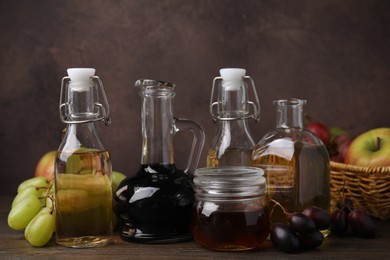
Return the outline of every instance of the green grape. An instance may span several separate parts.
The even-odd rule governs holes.
[[[49,191],[46,196],[45,199],[45,206],[51,209],[54,209],[55,205],[55,183],[52,183],[50,187]]]
[[[83,166],[83,160],[81,159],[79,154],[73,154],[67,158],[66,168],[66,172],[73,173],[77,174],[78,173],[82,170]]]
[[[45,206],[52,209],[54,208],[55,199],[54,197],[54,193],[50,192],[49,197],[48,195],[45,199]]]
[[[29,195],[15,205],[11,210],[8,216],[8,224],[11,228],[16,230],[20,230],[26,227],[28,224],[33,218],[40,210],[41,209],[41,205],[40,201],[37,196]]]
[[[44,191],[42,191],[38,197],[40,201],[42,207],[45,207],[46,205],[46,199],[48,194],[48,190]]]
[[[40,194],[45,193],[48,191],[49,187],[50,186],[45,186],[43,187],[37,187],[38,189],[38,191]]]
[[[52,213],[52,212],[54,213],[51,208],[47,207],[44,207],[39,210],[39,211],[29,223],[26,227],[26,229],[28,229],[30,224],[31,224],[32,220],[38,215],[44,213]]]
[[[98,206],[101,202],[99,196],[89,196],[88,192],[83,190],[61,190],[57,192],[56,197],[56,201],[58,208],[59,206],[58,212],[67,213],[76,213],[84,211]]]
[[[40,247],[46,245],[50,240],[54,232],[55,228],[55,215],[51,214],[49,208],[45,207],[33,218],[26,228],[24,234],[27,241],[33,246]]]
[[[55,190],[55,183],[53,182],[50,187],[50,192],[53,192],[54,194]]]
[[[17,194],[12,203],[11,208],[12,208],[19,202],[25,198],[26,196],[31,195],[38,197],[39,195],[39,191],[35,186],[29,185],[24,188]]]
[[[56,179],[57,186],[61,188],[61,190],[71,189],[74,190],[83,190],[95,193],[100,194],[108,192],[112,192],[111,187],[111,181],[108,175],[95,175],[89,174],[85,175],[75,174],[66,174],[60,173],[62,174],[57,174]]]
[[[18,193],[22,191],[22,190],[28,186],[33,186],[41,188],[47,188],[49,185],[45,177],[41,176],[36,176],[38,177],[31,178],[26,180],[19,184],[18,188],[17,189]]]
[[[119,185],[126,177],[127,176],[122,173],[116,171],[112,171],[112,192],[115,192]]]

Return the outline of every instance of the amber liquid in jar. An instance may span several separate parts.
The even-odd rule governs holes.
[[[204,207],[194,207],[193,211],[192,228],[193,236],[197,243],[209,249],[220,251],[239,251],[259,248],[260,244],[266,239],[269,233],[269,221],[267,209],[266,207],[254,210],[242,211],[221,211],[207,212],[207,203],[205,203]],[[213,208],[213,204],[209,204],[209,207]]]

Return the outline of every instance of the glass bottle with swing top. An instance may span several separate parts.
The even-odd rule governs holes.
[[[210,103],[210,114],[214,122],[218,124],[217,132],[210,145],[207,157],[207,167],[226,166],[250,166],[251,162],[251,156],[255,143],[250,132],[248,125],[248,120],[253,119],[257,122],[260,116],[260,105],[254,82],[251,77],[245,76],[246,70],[238,68],[225,68],[220,70],[220,77],[216,77],[213,82]],[[255,101],[249,101],[249,97],[248,85],[252,87],[253,97]],[[216,96],[217,101],[214,101]]]
[[[62,122],[67,125],[63,139],[58,149],[55,165],[55,194],[56,216],[56,243],[67,247],[82,248],[100,246],[108,244],[112,241],[112,199],[111,176],[112,169],[110,155],[101,140],[98,125],[98,121],[104,121],[106,125],[110,125],[109,108],[106,96],[101,80],[95,75],[95,69],[85,68],[73,68],[67,70],[69,76],[62,78],[61,93],[59,109]]]

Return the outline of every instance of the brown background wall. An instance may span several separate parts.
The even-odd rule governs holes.
[[[18,183],[32,175],[37,161],[45,152],[57,148],[62,125],[58,113],[60,83],[68,67],[95,67],[106,88],[111,106],[113,124],[109,127],[100,126],[103,138],[112,155],[113,168],[131,176],[140,165],[140,100],[133,83],[139,78],[159,79],[176,83],[175,115],[192,119],[202,125],[206,133],[206,149],[215,132],[215,126],[207,113],[212,80],[221,67],[244,67],[256,83],[262,108],[261,123],[250,123],[256,141],[274,126],[275,116],[272,100],[283,97],[297,97],[307,99],[306,111],[313,118],[328,124],[341,126],[356,134],[375,127],[390,126],[390,86],[390,1],[359,0],[345,1],[318,0],[296,1],[205,0],[195,1],[163,0],[96,1],[61,0],[1,0],[0,5],[0,104],[1,111],[0,136],[0,156],[1,170],[0,193],[14,193]],[[186,147],[182,145],[176,148],[177,165],[183,165]],[[204,149],[200,166],[205,166],[205,149]]]

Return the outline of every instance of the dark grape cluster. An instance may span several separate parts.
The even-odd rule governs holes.
[[[281,204],[273,200],[277,206],[281,207],[288,219],[288,223],[276,223],[271,226],[270,235],[271,240],[275,247],[281,251],[288,253],[296,253],[302,250],[313,249],[320,246],[323,243],[324,237],[321,231],[330,229],[333,234],[340,235],[345,235],[350,228],[358,237],[365,238],[375,238],[376,232],[375,223],[365,210],[358,208],[354,208],[352,200],[345,198],[337,203],[337,206],[330,215],[325,210],[315,206],[306,208],[300,213],[288,213]]]
[[[288,223],[276,223],[271,226],[270,235],[271,240],[276,247],[281,251],[288,253],[296,253],[302,250],[313,249],[319,246],[323,243],[324,235],[319,231],[329,229],[331,226],[331,220],[329,214],[323,209],[316,207],[308,207],[301,212],[303,213],[286,213],[288,219]]]
[[[332,224],[331,229],[332,233],[334,233],[338,235],[342,235],[346,234],[349,228],[359,237],[366,238],[376,238],[376,229],[375,224],[371,217],[361,208],[354,208],[351,200],[345,197],[342,201],[338,202],[335,210],[331,214],[331,220]]]

